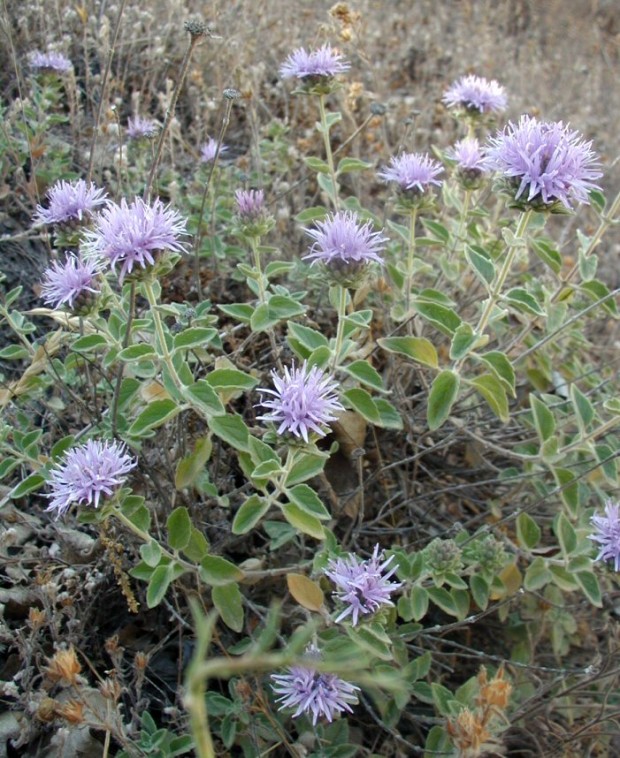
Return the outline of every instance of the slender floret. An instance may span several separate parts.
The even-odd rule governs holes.
[[[507,106],[507,100],[505,90],[496,80],[490,80],[474,75],[466,75],[453,83],[443,96],[443,101],[448,107],[461,108],[469,112],[482,114],[503,112]]]
[[[263,215],[264,209],[264,191],[255,189],[245,190],[238,189],[235,192],[236,212],[240,219],[244,221],[254,221],[258,219]]]
[[[129,205],[123,197],[119,205],[110,202],[99,216],[94,229],[87,233],[84,247],[88,253],[109,262],[112,267],[120,266],[120,281],[132,272],[135,267],[143,269],[150,265],[154,265],[157,254],[165,251],[176,252],[185,252],[185,244],[178,238],[186,233],[186,221],[175,211],[157,199],[150,205],[139,198],[134,199]]]
[[[523,114],[517,124],[511,122],[497,135],[489,140],[488,158],[490,167],[499,172],[508,180],[510,191],[516,201],[535,209],[550,209],[558,202],[570,210],[572,201],[589,203],[588,191],[599,188],[595,181],[602,176],[597,158],[591,147],[592,143],[584,141],[578,132],[572,130],[561,122],[540,122],[535,118]]]
[[[124,482],[127,474],[137,465],[137,461],[127,453],[123,444],[113,441],[88,440],[85,444],[69,450],[63,461],[50,472],[49,482],[52,492],[46,496],[51,499],[47,511],[56,513],[56,518],[64,515],[73,503],[92,506],[98,508],[101,500],[112,496]]]
[[[442,181],[436,178],[443,170],[442,165],[425,154],[415,153],[403,153],[390,159],[390,166],[378,172],[378,176],[386,182],[395,182],[400,190],[404,192],[409,191],[420,195],[427,191],[433,185],[440,186]]]
[[[271,411],[258,419],[274,422],[279,425],[277,430],[278,434],[289,433],[308,442],[310,433],[314,433],[321,437],[325,436],[327,425],[336,419],[336,413],[344,409],[337,397],[337,383],[317,366],[309,368],[305,361],[301,367],[285,367],[283,376],[279,376],[275,370],[271,372],[275,389],[260,389],[259,392],[272,396],[272,399],[264,400],[259,404]]]
[[[204,163],[209,163],[213,162],[218,154],[218,142],[215,138],[210,138],[201,148],[201,161]],[[228,151],[228,147],[222,143],[219,148],[219,153],[220,155]]]
[[[387,239],[381,232],[374,231],[370,221],[362,223],[353,211],[339,211],[316,223],[314,228],[307,228],[303,230],[315,240],[308,255],[303,257],[313,262],[320,261],[329,265],[333,263],[368,263],[372,261],[383,263],[383,259],[380,254],[385,246]]]
[[[137,116],[128,118],[127,127],[127,134],[128,138],[133,140],[146,139],[151,139],[156,136],[158,129],[158,125],[154,120],[140,116]]]
[[[320,659],[320,651],[314,646],[310,646],[306,652],[310,660],[307,666],[291,666],[286,674],[272,676],[274,693],[280,696],[275,700],[280,703],[279,709],[294,708],[293,719],[305,713],[311,715],[313,726],[322,716],[331,722],[336,715],[345,711],[352,712],[350,705],[359,702],[356,693],[360,688],[331,673],[321,673],[312,667],[312,662]]]
[[[383,606],[393,606],[390,596],[392,592],[401,587],[402,583],[389,581],[390,577],[396,572],[398,567],[392,564],[394,555],[384,560],[384,555],[377,543],[370,559],[362,561],[356,556],[351,554],[346,558],[330,559],[325,574],[333,581],[337,588],[335,595],[345,607],[335,620],[339,622],[350,616],[353,625],[356,626],[361,616],[373,614]]]
[[[488,172],[488,165],[487,160],[482,151],[479,141],[474,138],[466,138],[457,142],[454,146],[448,153],[448,157],[456,162],[456,174],[458,179],[465,188],[470,189],[475,189],[480,185],[482,176]]]
[[[33,51],[29,56],[29,64],[32,69],[37,71],[50,72],[61,74],[70,71],[73,67],[72,63],[69,58],[58,52],[50,51],[44,53],[39,51]]]
[[[608,499],[605,505],[605,516],[599,515],[594,515],[591,520],[592,525],[596,530],[595,534],[589,535],[589,539],[599,543],[601,547],[596,559],[604,561],[613,560],[615,571],[620,571],[620,503],[615,503]]]
[[[64,262],[55,261],[44,271],[41,292],[41,296],[47,304],[56,309],[64,305],[75,311],[91,302],[100,291],[97,281],[97,277],[102,268],[101,262],[95,258],[85,260],[69,252]]]
[[[303,80],[309,79],[316,80],[322,78],[331,78],[337,74],[345,72],[350,68],[350,64],[344,60],[342,55],[334,50],[328,43],[320,48],[309,52],[302,48],[296,49],[280,67],[281,78],[297,78]]]
[[[81,179],[71,182],[61,180],[55,183],[48,191],[46,197],[47,207],[38,204],[33,221],[34,225],[78,225],[90,218],[96,210],[106,202],[106,191]]]

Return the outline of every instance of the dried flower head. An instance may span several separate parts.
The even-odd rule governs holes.
[[[260,389],[259,392],[272,396],[272,399],[261,401],[260,406],[271,410],[266,414],[258,417],[262,420],[275,422],[278,426],[278,434],[289,433],[308,442],[311,432],[322,438],[327,433],[326,426],[336,419],[336,413],[344,409],[337,397],[337,383],[317,366],[309,368],[305,361],[301,367],[284,368],[284,376],[279,376],[275,370],[271,372],[275,389]]]
[[[501,712],[507,708],[512,690],[512,684],[504,678],[504,669],[502,664],[498,670],[494,677],[489,681],[486,669],[483,665],[478,675],[478,682],[480,689],[475,703],[480,707],[484,708],[499,709]]]
[[[65,73],[72,70],[73,66],[71,60],[62,54],[54,51],[49,51],[44,53],[39,51],[34,51],[30,53],[28,60],[30,68],[36,71],[45,72],[51,72],[59,74]]]
[[[108,261],[112,267],[120,266],[120,278],[121,282],[136,267],[144,269],[155,264],[156,255],[164,251],[177,252],[185,252],[185,244],[178,238],[186,233],[186,222],[178,213],[157,199],[151,204],[147,204],[140,198],[134,199],[129,205],[123,197],[119,205],[110,202],[98,217],[94,229],[86,234],[84,248],[89,255]]]
[[[345,606],[343,610],[336,618],[337,623],[350,616],[354,627],[361,616],[373,614],[383,606],[394,606],[390,598],[391,593],[401,587],[402,583],[388,581],[397,570],[398,566],[392,564],[394,555],[384,560],[384,555],[377,543],[370,559],[362,561],[356,555],[350,555],[346,558],[331,559],[325,571],[326,576],[332,580],[337,588],[335,595]]]
[[[106,202],[106,191],[81,179],[71,182],[62,180],[55,183],[46,193],[47,207],[37,205],[35,216],[33,220],[34,225],[52,224],[75,226],[81,224],[90,218],[98,208]]]
[[[496,80],[490,80],[474,75],[466,75],[455,81],[445,93],[442,99],[448,107],[461,108],[470,113],[482,114],[503,112],[507,106],[507,100],[505,90]]]
[[[395,182],[401,192],[420,195],[426,192],[432,185],[441,186],[441,181],[436,178],[443,170],[442,164],[425,154],[415,153],[403,153],[390,159],[390,166],[378,172],[378,176],[386,182]]]
[[[78,725],[84,723],[85,719],[84,710],[85,712],[85,704],[76,700],[70,700],[56,707],[56,715],[71,724]]]
[[[184,25],[185,30],[189,33],[192,39],[201,37],[205,35],[209,30],[207,25],[202,19],[198,18],[191,18],[186,21]]]
[[[467,708],[462,708],[456,719],[448,719],[446,726],[447,731],[449,735],[459,749],[459,755],[465,758],[472,758],[483,755],[483,748],[491,737],[482,714],[478,711],[473,712]]]
[[[599,187],[593,181],[602,176],[596,155],[591,148],[591,142],[585,142],[576,131],[572,131],[561,122],[540,122],[535,118],[523,114],[517,124],[511,122],[489,142],[488,154],[489,166],[502,174],[507,181],[511,196],[523,205],[535,209],[551,209],[559,203],[570,209],[570,200],[585,203],[589,203],[588,192]]]
[[[128,118],[127,127],[127,137],[132,140],[149,139],[153,139],[157,134],[159,126],[154,120],[139,116],[137,116]]]
[[[102,271],[102,262],[95,258],[85,260],[72,253],[68,253],[64,262],[55,261],[44,271],[40,297],[55,310],[65,304],[73,311],[83,313],[90,309],[100,291],[97,281],[98,274]]]
[[[356,693],[360,688],[333,674],[317,672],[311,663],[320,659],[320,654],[316,646],[310,646],[305,653],[310,659],[307,665],[290,666],[286,675],[272,675],[274,693],[279,696],[275,701],[280,703],[279,709],[294,708],[293,719],[304,713],[311,714],[314,726],[320,717],[325,717],[330,723],[336,715],[345,711],[352,712],[350,705],[359,702]]]
[[[81,665],[74,648],[71,646],[67,649],[57,651],[51,659],[49,659],[45,672],[52,683],[61,683],[69,685],[76,685],[81,671]]]
[[[210,163],[214,161],[216,157],[228,151],[228,147],[223,144],[220,145],[218,150],[218,141],[213,138],[209,138],[207,142],[201,147],[201,161],[204,163]]]
[[[595,559],[604,561],[613,560],[615,571],[620,571],[620,503],[615,503],[608,499],[605,504],[605,516],[596,514],[592,516],[591,522],[596,531],[588,538],[602,545]]]
[[[342,54],[337,53],[329,44],[325,44],[320,48],[309,52],[302,48],[296,49],[280,67],[280,75],[284,78],[297,78],[305,82],[315,83],[319,80],[330,79],[336,75],[345,72],[350,68],[350,64],[344,60]]]
[[[110,498],[123,483],[127,474],[137,465],[137,461],[126,452],[125,448],[121,443],[95,440],[88,440],[85,444],[69,450],[61,463],[50,471],[49,481],[52,491],[47,496],[51,501],[46,511],[55,513],[57,518],[65,514],[73,503],[91,505],[98,509],[101,498]]]

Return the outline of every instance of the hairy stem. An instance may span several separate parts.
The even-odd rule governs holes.
[[[327,121],[327,113],[325,105],[325,95],[319,94],[319,104],[321,124],[321,130],[323,138],[326,156],[333,188],[333,195],[331,198],[334,204],[335,210],[339,211],[339,200],[337,179],[330,139],[329,128]]]

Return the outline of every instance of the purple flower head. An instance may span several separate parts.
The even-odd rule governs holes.
[[[402,192],[413,192],[419,195],[423,194],[432,185],[440,186],[442,181],[435,178],[444,170],[439,162],[432,159],[427,154],[411,153],[403,153],[390,159],[390,167],[378,172],[378,176],[386,182],[394,181]]]
[[[336,619],[338,623],[350,615],[353,626],[357,625],[360,616],[374,613],[382,606],[394,606],[389,595],[402,586],[402,583],[390,582],[390,577],[398,570],[396,565],[390,566],[394,556],[383,561],[383,553],[379,554],[379,545],[377,544],[370,559],[362,561],[352,554],[347,558],[330,559],[325,573],[335,584],[338,590],[333,594],[346,606]]]
[[[52,72],[60,74],[68,72],[73,68],[72,63],[67,57],[60,53],[51,51],[44,53],[37,51],[33,51],[29,56],[29,65],[34,70],[48,72]]]
[[[97,208],[106,202],[106,194],[105,190],[98,188],[93,184],[80,179],[72,182],[61,180],[54,184],[47,192],[48,208],[38,205],[33,221],[34,225],[47,224],[79,225],[88,217],[92,215]]]
[[[242,221],[254,221],[258,219],[263,215],[264,209],[264,191],[255,189],[245,190],[237,189],[235,193],[236,208],[237,214]]]
[[[87,233],[84,247],[89,254],[107,261],[114,267],[121,265],[120,277],[121,281],[137,267],[144,268],[155,263],[155,256],[162,251],[184,252],[186,246],[179,239],[180,235],[186,234],[186,222],[178,213],[157,199],[150,205],[139,198],[134,199],[129,205],[123,197],[119,205],[110,202],[97,218],[95,228]]]
[[[57,518],[65,514],[73,503],[91,505],[98,509],[101,498],[112,496],[125,480],[125,475],[137,465],[137,461],[128,454],[123,444],[116,442],[88,440],[85,444],[71,449],[67,453],[62,463],[50,471],[49,482],[52,492],[47,495],[51,502],[46,510],[55,512]]]
[[[146,139],[151,139],[156,136],[158,129],[158,124],[153,120],[139,116],[134,117],[129,117],[127,124],[127,134],[128,138],[133,140]]]
[[[598,515],[594,515],[591,521],[593,526],[596,530],[595,534],[589,535],[589,539],[593,540],[601,545],[600,551],[595,560],[613,560],[615,571],[620,571],[620,503],[614,503],[609,499],[605,505],[605,516]]]
[[[291,666],[285,675],[272,675],[274,693],[279,696],[275,701],[280,703],[279,709],[294,708],[293,719],[304,713],[311,714],[313,726],[322,715],[331,723],[334,716],[345,711],[352,712],[350,705],[359,702],[356,693],[360,688],[340,678],[334,674],[317,672],[309,662],[308,666]],[[305,652],[311,660],[320,660],[320,654],[316,646],[310,646]]]
[[[281,378],[274,369],[271,373],[275,389],[259,389],[260,392],[272,396],[272,399],[264,400],[259,404],[271,411],[258,418],[278,424],[278,434],[289,433],[308,442],[309,434],[313,432],[322,437],[327,433],[325,427],[336,418],[336,412],[344,409],[337,397],[337,383],[315,365],[309,370],[305,361],[301,367],[292,366],[290,370],[286,367]]]
[[[68,254],[64,263],[55,261],[44,271],[41,292],[41,296],[46,303],[55,309],[65,304],[71,309],[75,311],[88,306],[93,298],[90,296],[99,294],[100,290],[97,284],[96,278],[102,268],[101,262],[94,258],[85,260],[73,254]]]
[[[551,206],[559,202],[570,209],[570,200],[585,203],[589,202],[588,191],[599,187],[593,181],[603,175],[598,169],[598,160],[591,148],[591,142],[585,142],[576,131],[572,131],[561,122],[540,122],[535,118],[523,114],[517,124],[509,123],[504,130],[489,140],[488,159],[491,168],[498,171],[509,181],[511,189],[515,189],[514,198],[528,204],[532,207]]]
[[[303,259],[309,259],[313,262],[320,261],[327,264],[350,263],[362,264],[374,261],[383,264],[383,259],[380,254],[385,246],[387,239],[381,232],[374,231],[370,221],[362,223],[353,211],[339,211],[316,223],[314,228],[305,228],[304,231],[315,240],[308,254]]]
[[[482,151],[478,140],[474,138],[465,138],[456,143],[452,149],[448,152],[448,157],[456,162],[456,168],[457,176],[461,183],[467,188],[474,189],[479,186],[482,175],[488,171],[488,165],[487,160]]]
[[[218,142],[215,138],[210,138],[201,148],[201,161],[204,163],[209,163],[213,162],[218,154]],[[219,148],[219,154],[222,154],[228,150],[228,147],[222,144]]]
[[[462,77],[451,85],[442,98],[447,107],[462,108],[471,113],[477,114],[496,113],[503,112],[507,106],[507,100],[505,90],[496,80],[489,80],[473,75],[468,75]]]
[[[302,48],[296,49],[280,67],[280,75],[284,78],[295,78],[315,81],[332,77],[337,74],[345,72],[350,68],[350,64],[344,60],[342,54],[336,52],[328,43],[320,48],[309,52]]]

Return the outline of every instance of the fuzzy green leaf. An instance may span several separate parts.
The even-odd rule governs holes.
[[[437,429],[445,422],[449,415],[452,407],[458,396],[460,381],[459,375],[450,370],[446,369],[436,376],[433,382],[430,390],[428,399],[427,418],[429,428],[432,432]]]

